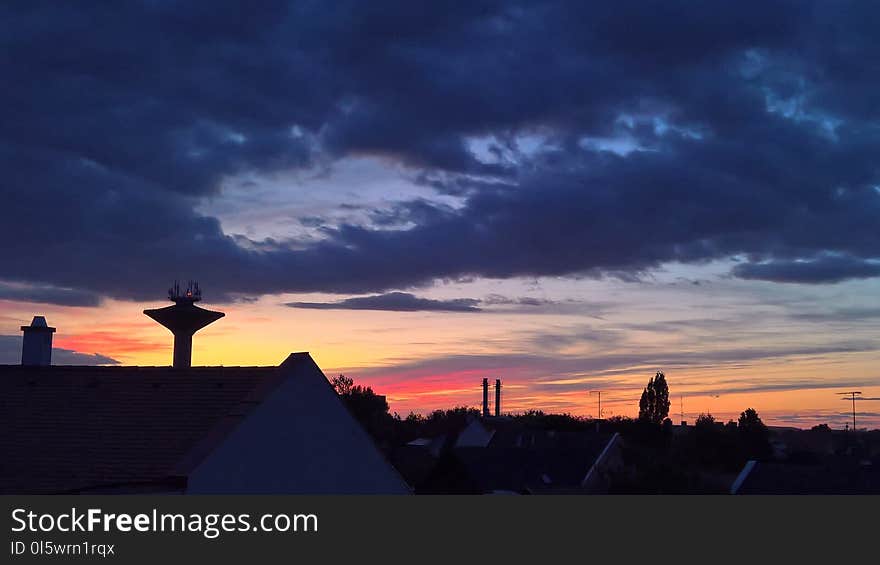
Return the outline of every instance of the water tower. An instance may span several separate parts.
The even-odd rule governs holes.
[[[194,333],[224,316],[223,312],[211,311],[199,307],[194,304],[201,300],[201,292],[197,282],[190,281],[185,291],[182,292],[179,283],[175,281],[174,285],[168,290],[168,297],[175,305],[162,308],[143,310],[145,314],[171,331],[174,336],[173,368],[191,368],[192,340]]]

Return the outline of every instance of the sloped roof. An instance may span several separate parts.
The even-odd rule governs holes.
[[[509,426],[504,428],[497,429],[489,444],[490,447],[509,448],[516,447],[555,448],[569,448],[573,449],[584,448],[592,448],[596,442],[597,433],[593,431],[545,430],[539,429],[517,428]],[[606,441],[611,436],[603,434],[598,437],[604,437]]]
[[[411,485],[418,490],[429,477],[431,473],[437,466],[439,458],[433,454],[428,447],[417,445],[405,445],[397,447],[391,451],[389,458],[391,462],[398,471],[406,480]]]
[[[484,446],[502,448],[589,448],[593,446],[597,432],[596,428],[592,426],[586,429],[570,430],[547,429],[533,426],[518,420],[504,417],[473,418],[460,433],[456,442],[456,447],[475,447]]]
[[[595,433],[581,439],[579,447],[493,447],[483,448],[469,447],[455,448],[454,455],[462,464],[473,485],[481,492],[503,491],[526,492],[579,487],[591,468],[612,438],[613,434]]]
[[[880,469],[873,465],[863,465],[853,461],[836,461],[831,460],[817,464],[808,465],[756,462],[751,461],[747,464],[731,490],[735,494],[880,494]]]
[[[394,491],[404,491],[406,486],[336,396],[326,378],[308,354],[293,354],[279,367],[197,367],[186,369],[163,367],[42,367],[0,366],[0,494],[87,492],[113,490],[188,490],[192,472],[229,474],[229,480],[208,476],[207,481],[241,490],[243,477],[266,470],[252,452],[236,459],[235,465],[209,465],[207,472],[203,463],[229,451],[228,442],[241,437],[245,426],[244,443],[263,443],[260,434],[287,433],[284,444],[261,445],[259,457],[276,458],[280,447],[300,462],[301,475],[274,486],[282,491],[308,491],[311,485],[344,490],[346,475],[331,468],[343,465],[350,476],[361,461],[372,470],[376,485],[401,485]],[[264,427],[251,425],[254,418],[264,419],[262,406],[276,405],[270,417],[284,420]],[[282,428],[295,428],[315,438],[294,439]],[[287,397],[278,402],[286,383]],[[361,480],[362,491],[372,485]]]
[[[51,493],[80,491],[115,485],[149,483],[170,479],[186,455],[209,435],[225,417],[237,412],[243,415],[280,381],[278,367],[202,367],[183,370],[161,367],[9,366],[0,367],[0,493]]]
[[[291,494],[409,494],[411,489],[378,448],[370,435],[354,418],[320,369],[307,353],[291,355],[280,367],[283,379],[270,394],[265,395],[259,407],[227,433],[227,437],[188,472],[188,493]]]

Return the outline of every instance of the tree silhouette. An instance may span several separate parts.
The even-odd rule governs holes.
[[[385,397],[376,394],[370,386],[355,385],[353,379],[342,375],[332,378],[330,382],[353,416],[375,437],[387,434],[387,428],[391,425],[392,416],[388,413],[389,407]]]
[[[695,427],[702,429],[710,429],[714,431],[716,422],[715,418],[710,414],[700,414],[697,418],[695,422]]]
[[[738,430],[742,447],[746,455],[751,458],[761,459],[769,456],[772,451],[769,440],[769,430],[763,422],[754,408],[748,408],[740,414],[738,422]]]
[[[766,431],[766,427],[763,423],[756,410],[752,408],[748,408],[741,413],[738,422],[738,427],[741,431],[750,432],[755,431],[762,432]]]
[[[639,404],[639,420],[660,425],[668,416],[670,403],[668,387],[665,376],[662,372],[658,371],[656,375],[650,379],[642,394]]]
[[[336,391],[338,395],[343,396],[350,395],[354,385],[353,379],[341,374],[331,379],[331,384]]]

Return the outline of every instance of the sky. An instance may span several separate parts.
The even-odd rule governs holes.
[[[194,338],[193,364],[274,365],[294,351],[309,351],[328,376],[343,373],[387,396],[394,413],[479,404],[481,378],[502,378],[504,411],[543,410],[596,417],[601,390],[603,416],[637,414],[639,392],[658,369],[668,376],[674,421],[708,413],[725,420],[752,406],[772,425],[844,427],[853,408],[837,393],[859,389],[858,426],[880,427],[880,171],[876,153],[880,140],[880,7],[871,2],[747,1],[720,4],[676,1],[417,3],[413,2],[174,2],[155,0],[85,7],[62,2],[5,2],[0,9],[0,108],[0,363],[20,361],[20,325],[41,314],[56,328],[54,363],[168,365],[172,336],[141,313],[161,305],[174,279],[200,281],[207,306],[228,314]]]

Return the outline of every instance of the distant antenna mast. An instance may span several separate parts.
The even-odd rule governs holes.
[[[684,422],[683,401],[683,395],[680,395],[680,418],[681,422]]]
[[[861,394],[863,394],[859,391],[850,391],[846,392],[835,393],[844,397],[844,399],[848,396],[851,398],[852,404],[853,431],[857,430],[856,429],[856,400],[860,400]]]
[[[588,394],[591,395],[595,392],[597,393],[598,397],[598,419],[602,420],[602,416],[601,395],[601,390],[597,390],[599,391],[588,391]]]

